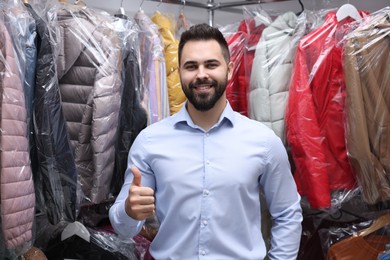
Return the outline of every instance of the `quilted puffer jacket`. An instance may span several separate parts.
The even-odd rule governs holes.
[[[34,110],[33,114],[34,118],[34,132],[36,148],[36,164],[34,175],[34,183],[37,194],[37,209],[45,212],[50,223],[54,225],[63,220],[73,222],[76,218],[76,208],[77,178],[76,169],[66,129],[65,120],[62,110],[60,93],[55,62],[55,47],[53,44],[56,35],[50,33],[51,29],[48,23],[41,18],[30,5],[26,5],[27,8],[35,20],[37,32],[37,69],[35,89]]]
[[[9,249],[13,249],[32,239],[32,227],[35,211],[35,195],[29,156],[29,145],[27,129],[27,115],[24,92],[14,49],[10,37],[4,24],[0,20],[0,98],[0,109],[1,113],[0,128],[0,201],[1,223],[1,231],[5,245]]]
[[[167,80],[169,101],[170,113],[172,115],[179,111],[186,99],[186,98],[182,89],[180,81],[178,69],[179,65],[178,58],[178,46],[179,42],[176,38],[174,34],[174,27],[167,16],[164,15],[157,11],[151,18],[151,19],[158,27],[164,42],[164,53],[166,66]]]
[[[289,89],[289,84],[293,65],[292,61],[296,50],[292,43],[297,24],[297,18],[295,14],[291,12],[287,12],[277,17],[277,19],[263,31],[262,36],[257,45],[252,67],[249,98],[250,106],[249,117],[265,124],[275,132],[282,140],[285,145],[286,143],[284,121],[285,110]]]
[[[108,197],[115,161],[115,146],[121,98],[120,96],[122,83],[121,76],[121,51],[117,36],[107,24],[107,19],[90,13],[81,7],[68,5],[65,9],[56,9],[59,34],[57,66],[57,71],[62,102],[62,106],[76,166],[77,172],[85,198],[93,203],[99,203]]]

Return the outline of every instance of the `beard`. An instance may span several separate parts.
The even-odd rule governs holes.
[[[189,86],[183,85],[183,91],[187,98],[190,103],[198,110],[203,112],[209,110],[214,107],[214,106],[221,97],[225,91],[228,79],[227,80],[227,75],[225,80],[218,83],[216,80],[208,79],[210,80],[198,80],[194,82],[189,84]],[[211,86],[215,91],[211,93],[196,93],[195,88],[203,84],[207,84]]]

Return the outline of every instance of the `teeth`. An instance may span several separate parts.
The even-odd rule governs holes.
[[[199,86],[198,89],[203,90],[210,89],[210,86]]]

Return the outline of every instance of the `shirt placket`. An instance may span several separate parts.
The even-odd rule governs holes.
[[[210,173],[211,162],[209,156],[208,147],[210,136],[209,132],[205,132],[203,139],[203,165],[204,169],[203,182],[203,189],[201,201],[201,207],[199,229],[200,230],[199,235],[199,250],[198,254],[200,259],[208,258],[207,257],[211,251],[208,247],[208,243],[210,239],[210,213],[211,215],[210,209],[211,209],[210,205],[210,201],[212,193],[209,188],[210,186],[208,177]]]

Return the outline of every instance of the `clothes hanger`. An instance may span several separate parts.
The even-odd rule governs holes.
[[[79,6],[86,7],[86,3],[82,0],[75,0],[74,4]]]
[[[142,6],[144,2],[144,0],[142,0],[139,7],[139,11],[142,12],[143,12]]]
[[[119,14],[125,16],[125,11],[123,7],[123,0],[121,0],[120,7],[118,11],[117,10],[117,14]]]
[[[180,11],[179,18],[178,26],[176,30],[179,31],[182,27],[183,29],[184,30],[188,30],[189,28],[190,27],[186,17],[184,13],[184,9],[186,2],[186,0],[182,0],[183,5]]]
[[[267,11],[263,9],[262,2],[261,0],[258,1],[258,6],[259,8],[255,10],[250,12],[253,17],[255,24],[256,28],[257,27],[261,25],[265,25],[267,26],[272,23],[272,19],[269,15]]]
[[[161,0],[158,2],[160,3],[158,3],[156,8],[157,8],[156,12],[159,12],[160,7],[163,1]]]
[[[302,0],[298,0],[299,3],[301,7],[301,11],[297,13],[297,17],[298,16],[304,12],[304,6],[302,2]]]
[[[381,216],[374,220],[371,226],[359,232],[358,235],[363,237],[364,236],[368,235],[384,227],[389,226],[390,226],[390,213],[388,213],[386,214]]]
[[[128,18],[123,7],[123,0],[121,0],[120,7],[116,13],[115,12],[114,16],[119,18],[126,19]]]
[[[61,241],[63,241],[68,238],[73,236],[76,235],[88,242],[90,242],[90,234],[86,227],[81,223],[77,221],[74,222],[70,223],[69,223],[62,232],[61,235]]]
[[[348,17],[350,17],[357,21],[361,19],[362,19],[362,17],[359,13],[356,7],[351,4],[348,3],[341,6],[336,13],[337,20],[340,21]]]

